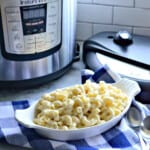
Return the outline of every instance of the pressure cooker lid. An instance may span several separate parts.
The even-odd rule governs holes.
[[[102,32],[95,35],[90,38],[84,42],[83,53],[83,57],[89,52],[96,52],[96,56],[98,60],[99,60],[101,64],[107,64],[113,69],[117,72],[123,75],[133,78],[141,80],[149,81],[150,83],[150,37],[143,36],[137,35],[131,35],[129,32],[125,31],[120,31],[118,32]],[[90,65],[95,67],[92,68],[98,68],[99,66],[94,66],[94,64]]]
[[[121,31],[117,32],[102,32],[95,35],[88,39],[84,44],[87,48],[90,44],[91,49],[98,51],[98,52],[108,56],[111,57],[115,58],[119,60],[124,61],[128,63],[133,64],[140,67],[147,69],[150,69],[150,37],[143,36],[137,35],[131,35],[129,32],[125,31]]]
[[[93,44],[93,50],[96,45],[98,47],[94,49],[98,51],[98,52],[110,57],[115,58],[122,61],[138,66],[146,69],[150,69],[150,37],[146,37],[137,35],[132,35],[132,37],[128,35],[130,33],[121,32],[120,30],[120,34],[115,32],[104,32],[97,34],[91,38],[86,41],[85,43],[89,43]]]

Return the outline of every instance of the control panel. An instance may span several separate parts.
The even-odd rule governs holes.
[[[61,0],[47,0],[31,1],[33,2],[26,0],[14,0],[12,3],[12,0],[2,0],[1,9],[2,24],[4,37],[5,51],[10,54],[24,55],[41,53],[47,51],[49,51],[61,43],[61,32],[62,4]]]

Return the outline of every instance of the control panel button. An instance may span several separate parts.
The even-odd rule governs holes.
[[[7,24],[8,28],[8,32],[10,33],[15,32],[19,31],[17,32],[21,33],[21,24],[18,22],[11,22],[13,23],[9,23]]]
[[[54,21],[57,22],[57,14],[48,14],[49,23],[50,22]]]
[[[57,27],[57,21],[53,20],[54,21],[49,21],[48,23],[48,27],[52,29]]]
[[[48,23],[47,28],[48,34],[51,36],[56,36],[58,31],[58,29],[57,22],[53,23]]]
[[[39,42],[41,43],[36,43],[36,52],[42,52],[46,50],[47,50],[45,46],[45,42]]]
[[[55,29],[50,29],[52,30],[48,32],[46,38],[46,40],[50,41],[50,39],[55,38],[56,40],[57,36],[57,30]]]
[[[9,37],[8,35],[9,39],[9,42],[10,48],[9,52],[16,54],[17,54],[24,50],[24,46],[23,35],[20,33],[23,33],[19,31],[15,31],[9,30]]]
[[[9,53],[16,54],[21,54],[24,50],[24,44],[22,42],[16,41],[15,42],[11,42],[10,45]]]
[[[15,32],[16,31],[21,31],[21,27],[20,23],[15,22],[14,24],[13,22],[8,24],[9,31]]]
[[[46,42],[45,47],[47,50],[51,49],[53,46],[50,42]]]
[[[15,14],[13,13],[18,14],[20,13],[20,11],[18,7],[7,7],[5,10],[6,14]]]
[[[41,33],[41,34],[36,35],[36,43],[41,42],[45,42],[46,34],[45,33]]]
[[[35,52],[35,43],[27,43],[29,44],[25,44],[25,53],[34,54]]]
[[[15,42],[16,41],[23,42],[23,37],[20,32],[16,31],[12,32],[10,30],[9,35],[10,38],[11,36],[11,41],[9,42]]]
[[[35,36],[31,35],[27,35],[29,36],[25,36],[24,39],[25,45],[28,44],[34,43],[35,45]]]
[[[58,2],[51,2],[53,3],[48,3],[48,15],[51,14],[57,14],[58,10]]]
[[[7,20],[8,24],[10,22],[21,22],[21,19],[19,14],[7,14]]]
[[[15,41],[21,41],[21,35],[18,33],[14,33],[13,38]]]
[[[18,51],[24,50],[24,47],[22,43],[16,43],[15,46],[16,50],[20,50]]]

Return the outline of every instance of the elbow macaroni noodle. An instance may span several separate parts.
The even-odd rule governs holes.
[[[62,89],[59,89],[55,91],[48,94],[43,95],[40,100],[36,106],[34,121],[34,123],[35,123],[42,126],[57,129],[61,129],[66,130],[71,129],[75,129],[93,126],[99,124],[101,124],[113,118],[118,115],[124,110],[128,103],[128,99],[126,94],[116,87],[103,81],[101,81],[98,83],[94,83],[88,80],[85,84],[81,85],[77,85],[70,87]]]

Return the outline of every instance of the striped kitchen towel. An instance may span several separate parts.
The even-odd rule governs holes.
[[[2,142],[23,147],[31,148],[35,150],[101,150],[105,149],[110,150],[108,149],[121,150],[139,150],[141,149],[139,141],[137,135],[128,125],[125,118],[122,119],[116,126],[102,134],[100,134],[96,136],[85,139],[72,141],[58,141],[45,138],[39,135],[32,129],[27,128],[21,125],[16,121],[14,117],[14,113],[16,109],[24,109],[29,107],[33,102],[34,101],[28,100],[15,101],[11,100],[13,101],[1,102],[0,103],[0,142]],[[85,69],[81,71],[82,81],[83,82],[84,82],[88,79],[90,79],[95,82],[99,82],[100,80],[104,80],[107,82],[114,82],[120,79],[120,76],[111,71],[109,67],[108,66],[104,66],[95,72]],[[144,105],[134,100],[134,104],[136,105],[146,114],[150,113],[150,110]]]

